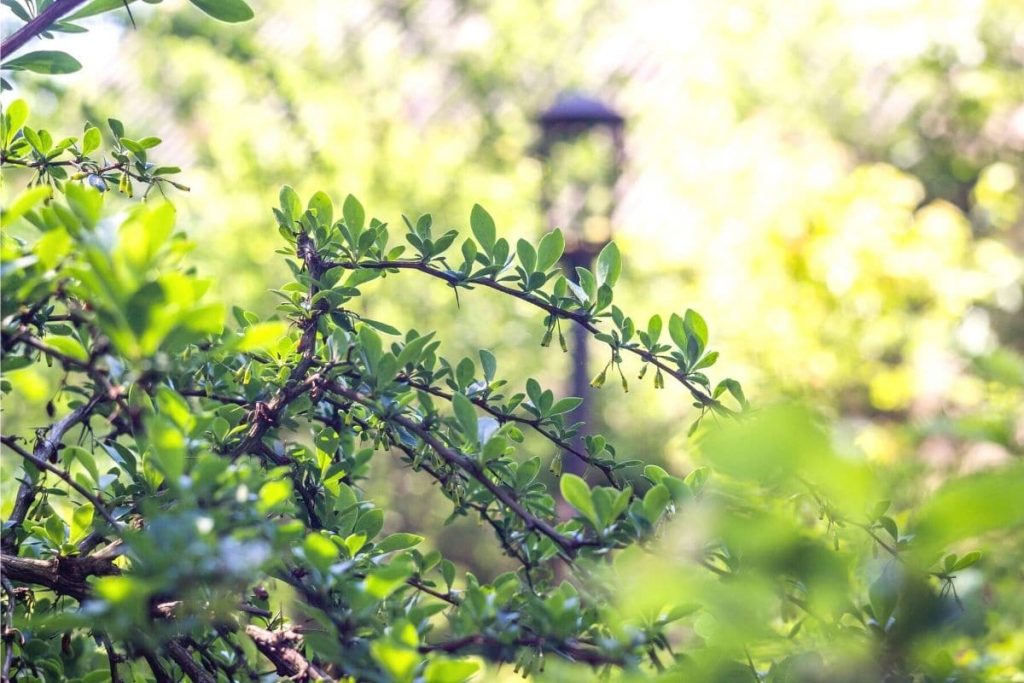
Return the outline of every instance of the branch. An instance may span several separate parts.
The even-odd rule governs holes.
[[[10,670],[13,660],[14,648],[17,632],[14,626],[14,617],[16,606],[16,595],[14,589],[6,575],[0,578],[0,583],[7,598],[7,604],[4,610],[3,621],[0,625],[2,639],[4,646],[3,664],[0,668],[0,680],[6,683],[10,680]]]
[[[175,640],[171,640],[166,643],[164,647],[168,655],[182,670],[189,679],[194,683],[216,683],[216,679],[208,672],[194,661],[189,651],[179,642]]]
[[[149,666],[157,683],[174,683],[174,681],[164,668],[156,654],[149,650],[143,650],[143,657]]]
[[[463,286],[480,285],[508,295],[541,309],[553,316],[573,321],[592,334],[598,334],[602,331],[596,326],[588,313],[564,309],[529,293],[508,286],[491,277],[470,278],[464,281],[456,279],[446,271],[434,267],[422,261],[404,260],[362,262],[345,261],[324,263],[326,268],[339,267],[351,270],[365,269],[376,270],[414,270],[442,280],[452,286]],[[667,364],[658,356],[634,344],[618,346],[660,369],[683,385],[699,403],[728,415],[736,415],[734,411],[703,391],[683,373]]]
[[[544,428],[541,419],[530,418],[499,410],[490,405],[485,399],[477,397],[468,399],[473,403],[496,418],[499,422],[510,421],[528,426],[564,451],[572,454],[587,464],[601,471],[610,484],[620,490],[624,487],[614,478],[614,471],[610,466],[597,462],[588,454],[576,448],[569,442],[561,438],[556,434]],[[453,394],[404,376],[399,376],[396,380],[410,387],[449,401],[453,401]]]
[[[111,678],[111,683],[123,683],[118,671],[119,656],[117,653],[113,643],[110,638],[106,633],[100,633],[99,636],[102,642],[108,658],[108,662]]]
[[[15,439],[9,436],[0,436],[0,441],[20,456],[41,470],[52,472],[93,503],[96,510],[108,520],[114,529],[118,529],[118,524],[98,499],[64,472],[50,464],[49,460],[54,460],[61,441],[66,433],[77,424],[85,420],[98,403],[101,396],[97,394],[50,427],[45,436],[38,441],[33,453],[29,453],[18,445]],[[17,550],[17,528],[22,525],[35,497],[35,486],[27,476],[22,480],[17,493],[13,510],[6,524],[6,533],[0,545],[7,553]]]
[[[571,661],[585,663],[595,666],[609,665],[626,666],[625,660],[621,656],[606,655],[594,648],[588,647],[573,640],[562,642],[552,642],[540,635],[529,635],[521,637],[512,643],[507,643],[479,634],[474,634],[445,642],[424,645],[419,648],[421,653],[440,652],[456,654],[479,649],[502,648],[511,645],[518,647],[530,647],[557,654]]]
[[[102,557],[87,556],[81,557],[70,557],[58,556],[49,560],[20,557],[3,554],[0,558],[0,565],[6,578],[17,582],[42,586],[63,595],[68,595],[81,602],[89,595],[89,589],[86,580],[89,576],[105,576],[121,574],[121,570],[109,559]]]
[[[229,457],[235,459],[255,446],[270,427],[276,422],[281,410],[308,390],[314,388],[320,377],[320,372],[308,378],[307,373],[314,364],[316,353],[317,328],[320,317],[328,312],[327,301],[321,301],[317,308],[311,310],[310,316],[302,322],[303,330],[297,349],[302,359],[292,370],[285,384],[270,401],[264,404],[257,404],[248,416],[252,424],[248,434],[229,452]],[[300,233],[296,245],[296,254],[302,260],[314,283],[320,280],[326,266],[317,253],[312,239],[304,233]],[[306,302],[312,309],[312,300],[319,291],[319,287],[313,283],[307,293]]]
[[[396,423],[417,436],[448,463],[468,473],[478,482],[490,491],[494,496],[523,520],[528,530],[536,530],[553,541],[570,558],[580,546],[578,542],[560,533],[549,523],[533,515],[515,498],[513,493],[490,479],[482,469],[478,463],[441,442],[428,430],[421,425],[400,415],[395,415],[384,418]],[[362,394],[342,386],[336,382],[331,382],[328,386],[331,391],[350,400],[366,406],[372,410],[376,410],[371,400]]]
[[[403,443],[387,430],[374,428],[366,421],[351,412],[352,403],[344,404],[329,395],[323,398],[338,410],[347,411],[349,418],[366,432],[373,431],[387,435],[387,439],[391,446],[400,450],[405,454],[415,471],[422,470],[426,472],[443,487],[447,486],[452,477],[456,477],[463,481],[468,481],[467,476],[456,469],[449,473],[440,471],[425,462],[417,462],[418,458],[417,453],[413,448]],[[480,516],[493,530],[507,555],[515,559],[524,567],[528,580],[533,566],[529,559],[513,545],[502,527],[488,512],[488,506],[471,501],[462,501],[462,504],[476,511]]]
[[[39,469],[52,473],[62,480],[93,504],[95,511],[102,515],[115,530],[119,529],[121,525],[105,507],[104,503],[87,489],[76,482],[65,472],[44,459],[29,453],[19,446],[13,437],[1,436],[0,442]],[[37,451],[41,448],[50,448],[54,454],[59,440],[53,440],[49,435],[43,442],[43,446],[37,446]],[[95,398],[86,406],[93,406],[96,399]],[[74,412],[61,422],[63,422],[74,416]],[[75,424],[81,416],[70,423]],[[17,522],[20,526],[24,516]],[[64,436],[62,431],[59,436]]]
[[[32,38],[43,32],[77,7],[85,2],[85,0],[57,0],[19,29],[0,45],[0,51],[6,59]]]
[[[116,402],[126,415],[131,414],[121,387],[113,385],[108,378],[109,371],[93,365],[95,358],[101,352],[94,348],[89,355],[89,362],[84,362],[60,352],[45,344],[42,340],[27,333],[24,327],[18,334],[10,333],[5,330],[0,332],[5,344],[5,350],[15,344],[24,344],[61,363],[67,372],[70,367],[85,372],[98,387],[102,388],[106,398]],[[94,333],[96,328],[91,328]]]
[[[296,649],[301,646],[302,638],[301,634],[289,628],[277,631],[269,631],[253,625],[247,625],[245,631],[260,652],[275,665],[278,675],[285,676],[297,681],[318,680],[332,680],[325,673],[316,666],[312,664]]]

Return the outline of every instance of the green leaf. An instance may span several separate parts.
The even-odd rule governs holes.
[[[362,232],[365,220],[365,212],[363,206],[353,195],[349,194],[344,201],[343,206],[343,215],[345,223],[350,229],[356,233]]]
[[[115,251],[115,256],[123,259],[138,272],[142,272],[153,264],[159,252],[170,236],[174,225],[175,211],[171,204],[165,202],[155,205],[142,206],[136,209],[120,227],[119,239]]]
[[[414,547],[423,541],[423,537],[415,534],[407,533],[396,533],[388,536],[383,539],[376,545],[375,550],[381,554],[387,553]]]
[[[76,543],[90,533],[94,514],[94,508],[92,504],[84,504],[76,507],[72,514],[72,521],[68,541],[71,543]]]
[[[238,343],[237,350],[242,352],[263,351],[275,346],[283,338],[287,336],[288,328],[288,323],[284,321],[267,321],[254,324],[245,329],[244,335]]]
[[[48,336],[45,340],[47,345],[61,353],[74,359],[83,362],[88,361],[88,353],[83,345],[77,339],[67,336]]]
[[[98,128],[94,127],[89,127],[84,133],[82,141],[82,151],[84,155],[88,155],[93,151],[99,148],[101,141],[101,134]]]
[[[5,133],[5,139],[3,142],[5,146],[13,139],[16,134],[24,125],[29,115],[29,108],[25,100],[19,99],[10,103],[6,109],[7,127]]]
[[[56,546],[63,544],[65,539],[65,525],[59,516],[55,514],[51,514],[44,522],[44,529],[49,540]]]
[[[449,590],[450,590],[454,582],[456,570],[454,564],[450,560],[444,559],[439,566],[439,570]]]
[[[194,5],[210,16],[223,22],[232,23],[243,22],[252,19],[254,14],[251,8],[242,0],[189,0]]]
[[[471,358],[465,357],[460,361],[456,367],[455,374],[456,382],[460,388],[465,388],[472,384],[475,373],[475,366]]]
[[[474,407],[472,403],[465,395],[460,392],[453,395],[452,403],[455,415],[465,439],[474,446],[478,444],[477,425],[477,415]]]
[[[661,315],[653,315],[648,322],[647,333],[652,344],[656,344],[660,336],[663,325]]]
[[[693,368],[695,371],[712,366],[717,360],[720,352],[714,351],[705,355]]]
[[[81,69],[81,64],[71,56],[63,52],[57,51],[36,51],[12,59],[2,64],[0,68],[32,71],[37,73],[54,75],[71,73]]]
[[[517,241],[516,249],[521,265],[528,274],[535,271],[537,263],[537,255],[532,245],[525,240],[521,239]]]
[[[93,0],[84,7],[65,19],[72,21],[93,16],[110,11],[124,8],[126,4],[126,0]],[[127,0],[128,5],[137,0]]]
[[[565,414],[570,412],[583,403],[583,399],[576,397],[566,397],[557,401],[546,414],[550,416]]]
[[[1024,524],[1024,507],[1020,503],[1020,493],[1024,488],[1024,465],[1016,463],[999,469],[949,481],[929,497],[918,510],[916,527],[911,532],[915,534],[915,551],[923,556],[959,541],[977,536],[996,529],[1007,529]]]
[[[953,567],[953,571],[958,571],[969,567],[975,564],[981,559],[982,555],[981,551],[972,551],[967,553],[956,561]]]
[[[416,364],[419,360],[425,346],[432,338],[434,333],[432,331],[430,334],[418,336],[407,342],[397,357],[396,368],[403,368],[410,363]]]
[[[333,204],[329,196],[321,191],[317,191],[310,199],[308,203],[307,208],[316,212],[318,221],[322,224],[329,227],[333,222]]]
[[[701,315],[692,309],[687,309],[685,313],[684,323],[686,330],[698,339],[701,343],[701,350],[707,345],[708,339],[708,329],[706,323]]]
[[[294,189],[287,185],[285,185],[280,188],[279,197],[280,207],[285,216],[295,220],[299,218],[302,213],[300,200]]]
[[[161,386],[156,389],[156,404],[161,414],[168,417],[181,429],[186,433],[190,433],[195,424],[195,419],[187,402],[181,395],[169,387]]]
[[[185,466],[186,444],[184,436],[168,417],[157,415],[146,421],[149,440],[154,452],[154,461],[156,466],[165,476],[169,482],[176,482],[185,473]]]
[[[590,488],[582,478],[574,474],[569,473],[562,476],[560,482],[560,490],[563,497],[569,504],[583,515],[595,528],[599,527],[598,515],[591,496]]]
[[[8,207],[4,207],[0,213],[0,217],[5,226],[19,218],[40,202],[52,196],[52,189],[48,186],[35,186],[24,191],[15,198]]]
[[[494,221],[490,214],[478,204],[475,204],[471,211],[470,223],[472,231],[476,239],[483,248],[485,252],[489,255],[493,252],[496,238],[496,229]]]
[[[544,236],[539,243],[537,253],[537,262],[536,269],[541,272],[545,272],[557,263],[564,250],[565,244],[564,238],[560,230],[556,229]]]
[[[664,512],[671,498],[669,490],[664,484],[658,484],[650,489],[644,496],[642,505],[645,517],[653,524],[657,522]]]
[[[22,133],[24,137],[35,151],[40,154],[44,154],[48,151],[49,146],[43,142],[40,135],[30,127],[23,127]]]
[[[20,19],[25,22],[31,21],[32,17],[17,0],[0,0],[6,6]]]
[[[477,662],[462,660],[433,660],[427,663],[424,673],[425,683],[462,683],[470,678],[479,670],[480,666]]]
[[[895,521],[890,517],[886,516],[882,516],[877,519],[879,523],[894,540],[899,540],[899,536],[898,527]]]
[[[383,345],[380,336],[368,325],[365,324],[360,326],[358,334],[360,345],[370,370],[374,370],[383,352]]]
[[[496,371],[496,358],[491,352],[485,349],[479,350],[479,352],[485,380],[489,383],[494,379]]]
[[[669,325],[669,332],[672,339],[678,348],[685,350],[687,346],[687,338],[684,320],[677,314],[673,313],[670,318]]]
[[[339,548],[330,540],[324,536],[318,533],[310,533],[306,537],[303,543],[303,553],[308,561],[316,568],[323,572],[327,572],[332,564],[337,560],[339,553]]]
[[[87,471],[95,484],[99,485],[99,471],[92,453],[84,448],[77,446],[69,446],[63,450],[63,457],[68,464],[74,461],[79,462]]]
[[[108,118],[108,125],[115,139],[119,140],[124,137],[125,133],[123,123],[117,119],[112,118]]]
[[[614,286],[618,279],[621,272],[621,257],[618,249],[614,242],[609,242],[602,250],[598,256],[597,261],[596,272],[598,285],[606,284],[610,286]]]
[[[383,526],[383,512],[379,509],[374,508],[361,514],[357,522],[353,528],[351,533],[365,533],[368,539],[373,539]]]
[[[262,513],[266,513],[273,510],[291,499],[293,488],[291,481],[287,479],[280,479],[265,482],[260,489],[259,494],[259,501],[257,505],[258,510]]]
[[[409,562],[397,561],[379,568],[370,573],[365,580],[365,589],[368,594],[378,599],[382,600],[399,588],[404,585],[405,581],[413,574],[413,568]]]
[[[518,465],[516,472],[516,487],[521,489],[533,482],[539,472],[541,464],[539,457],[536,456]]]

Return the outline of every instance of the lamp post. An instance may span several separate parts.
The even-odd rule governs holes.
[[[543,164],[541,203],[548,226],[563,229],[566,246],[561,260],[568,276],[575,277],[575,268],[592,268],[595,257],[612,238],[612,216],[616,201],[616,187],[624,161],[624,117],[603,101],[575,93],[562,96],[537,118],[541,131],[538,154]],[[590,423],[588,349],[588,332],[576,324],[571,333],[572,351],[571,395],[586,399],[570,414],[569,423]],[[581,474],[585,469],[585,462],[567,452],[563,457],[563,471]],[[582,438],[576,438],[574,445],[579,451],[585,450]]]

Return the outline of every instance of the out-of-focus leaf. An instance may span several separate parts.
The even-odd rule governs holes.
[[[912,529],[915,536],[914,551],[924,557],[955,542],[975,537],[993,530],[1019,528],[1024,522],[1024,507],[1021,503],[1021,493],[1024,489],[1024,465],[1016,464],[1004,468],[952,481],[948,483],[927,499],[918,512]]]
[[[37,73],[54,75],[71,73],[81,69],[81,64],[72,56],[60,51],[35,51],[12,59],[3,63],[0,68],[32,71]]]

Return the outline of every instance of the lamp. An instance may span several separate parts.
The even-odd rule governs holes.
[[[536,118],[542,134],[536,151],[543,164],[541,204],[548,226],[562,229],[566,244],[562,260],[568,276],[574,278],[576,267],[591,269],[596,256],[612,237],[612,219],[616,198],[616,188],[624,162],[624,117],[603,101],[577,93],[567,93],[558,98],[555,103]],[[587,342],[589,333],[580,326],[573,326],[571,395],[586,398],[590,391]],[[563,456],[564,471],[580,474],[585,470],[585,463],[569,453]],[[585,401],[570,414],[569,422],[589,422],[589,401]],[[576,439],[574,446],[583,451],[582,439]]]

